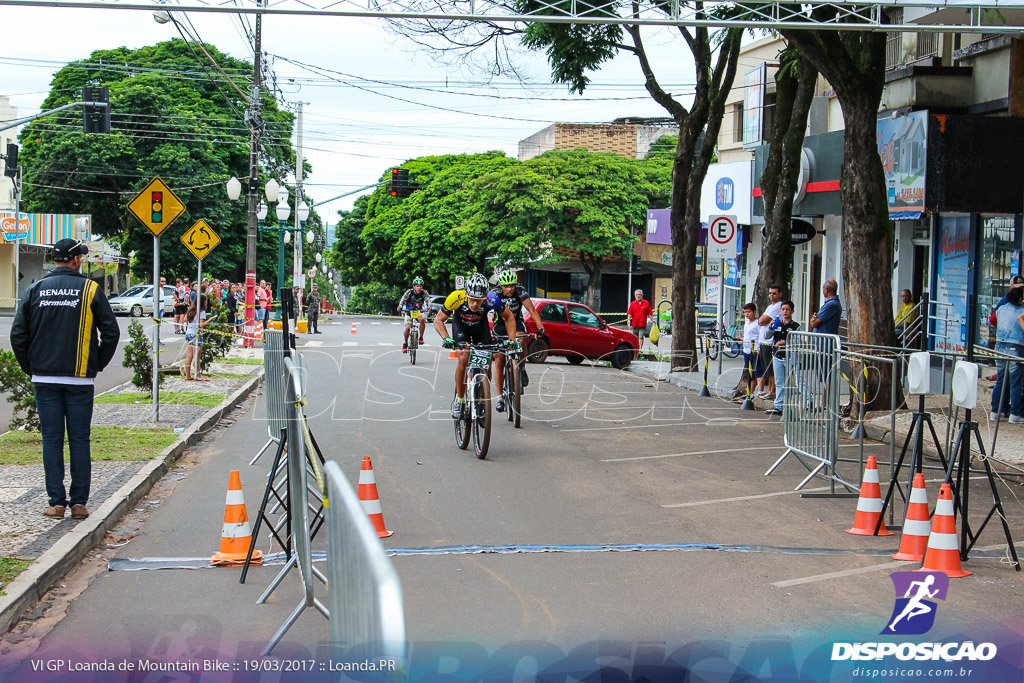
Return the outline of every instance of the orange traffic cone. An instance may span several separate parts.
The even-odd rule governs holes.
[[[874,535],[876,526],[882,512],[882,504],[876,458],[870,455],[867,460],[855,516],[854,527],[844,530],[848,533],[859,535]],[[878,536],[893,535],[883,524],[879,530]]]
[[[455,350],[450,350],[449,354],[448,359],[456,359],[459,357],[458,356]]]
[[[927,545],[931,525],[929,513],[926,487],[923,473],[917,473],[914,477],[910,497],[898,552],[891,555],[894,559],[919,562],[923,559]]]
[[[381,539],[391,536],[394,532],[386,529],[383,519],[382,512],[377,490],[371,461],[369,456],[364,456],[362,461],[358,489],[358,497]]]
[[[945,573],[951,578],[970,576],[971,572],[963,570],[961,566],[952,495],[950,484],[943,484],[940,488],[939,495],[933,518],[923,565],[918,571],[936,571]]]
[[[351,332],[352,336],[357,334],[356,324],[354,320],[353,320],[351,328]]]
[[[212,558],[212,563],[216,565],[235,565],[244,563],[252,540],[251,530],[244,502],[242,488],[238,469],[230,471],[220,549]],[[258,565],[262,564],[262,553],[258,550],[254,550],[251,560],[252,564]]]

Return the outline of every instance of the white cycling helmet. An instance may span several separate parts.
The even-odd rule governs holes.
[[[486,298],[489,290],[489,286],[486,277],[479,273],[475,273],[468,278],[465,290],[469,298],[480,299]]]

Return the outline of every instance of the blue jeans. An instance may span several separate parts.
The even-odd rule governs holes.
[[[786,376],[786,366],[785,359],[775,356],[772,360],[774,376],[775,376],[776,390],[774,402],[774,410],[783,411],[783,403],[785,394]]]
[[[1008,411],[1017,417],[1024,417],[1024,367],[1023,363],[996,359],[996,364],[998,372],[997,380],[993,390],[992,413],[1002,412],[1005,416]],[[1001,342],[996,342],[995,351],[1009,355],[1024,356],[1024,347],[1016,344]],[[1000,404],[1001,411],[996,407],[1002,395],[1008,363],[1009,367],[1009,385],[1006,389],[1006,396]]]
[[[43,462],[46,488],[50,506],[85,505],[89,498],[91,475],[90,432],[93,407],[94,387],[90,385],[75,385],[36,383],[34,387],[43,445]],[[65,430],[69,446],[71,482],[69,500],[64,485],[65,470],[63,454]]]

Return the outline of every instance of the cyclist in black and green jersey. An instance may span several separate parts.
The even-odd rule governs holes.
[[[412,287],[405,292],[396,311],[402,314],[405,325],[404,330],[402,352],[407,353],[409,335],[413,322],[410,311],[415,310],[419,311],[419,344],[423,346],[426,319],[429,312],[429,292],[425,290],[422,278],[418,277],[413,279]]]
[[[541,337],[544,333],[544,328],[538,312],[534,306],[526,289],[519,285],[516,273],[510,269],[500,272],[498,279],[498,285],[491,290],[498,295],[506,306],[514,314],[517,333],[526,334],[524,319],[524,309],[531,315],[537,330],[536,334]],[[502,387],[504,380],[504,354],[497,354],[495,358],[496,362],[496,381],[498,387]],[[508,338],[504,331],[496,325],[492,333],[496,341],[504,341]],[[524,362],[520,366],[521,385],[524,389],[528,384],[528,377]],[[504,411],[504,398],[499,394],[496,404],[496,409],[499,413]]]

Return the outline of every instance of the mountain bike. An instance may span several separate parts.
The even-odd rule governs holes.
[[[459,418],[455,419],[455,437],[458,448],[465,450],[468,446],[471,433],[477,458],[484,459],[488,451],[491,427],[490,376],[490,367],[493,353],[504,350],[503,344],[488,344],[472,345],[462,342],[455,344],[457,350],[469,350],[470,354],[466,370],[466,398]]]
[[[737,337],[738,326],[734,324],[727,332],[723,323],[717,321],[714,330],[704,333],[704,343],[707,355],[710,360],[716,360],[720,349],[726,358],[735,358],[742,352],[742,337]]]
[[[417,309],[406,309],[409,314],[412,324],[407,345],[407,351],[411,365],[415,365],[416,361],[416,354],[419,343],[419,319],[421,315],[421,311]]]
[[[514,428],[519,428],[521,424],[521,400],[523,392],[522,383],[522,361],[523,349],[522,344],[518,350],[506,350],[504,362],[504,385],[502,389],[508,421],[513,423]],[[517,339],[532,339],[537,338],[535,334],[518,333]]]

